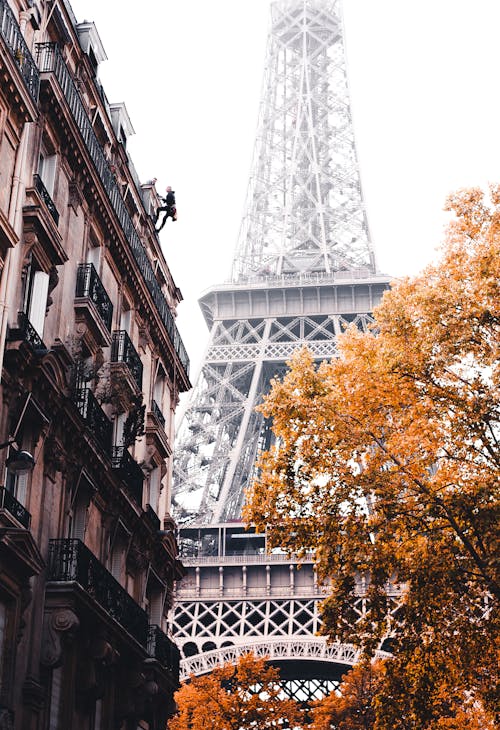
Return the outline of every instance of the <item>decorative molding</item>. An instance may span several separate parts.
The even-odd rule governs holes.
[[[245,637],[243,643],[192,656],[181,661],[181,680],[186,679],[192,674],[199,676],[209,673],[215,668],[226,663],[237,663],[240,656],[251,651],[257,656],[271,660],[275,663],[291,661],[318,661],[351,667],[359,660],[360,650],[352,645],[338,642],[328,643],[327,637],[319,638],[302,637],[299,639],[292,637],[276,639],[268,638],[264,641],[259,637],[253,638]],[[379,658],[388,658],[392,656],[387,652],[377,651],[375,655]]]
[[[42,641],[41,662],[44,666],[55,668],[61,664],[63,651],[63,641],[72,639],[79,628],[80,622],[76,614],[70,608],[64,608],[45,615]]]

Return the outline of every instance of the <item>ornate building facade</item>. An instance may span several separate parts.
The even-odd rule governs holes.
[[[179,653],[167,632],[165,616],[171,606],[173,582],[181,576],[170,506],[174,413],[179,393],[189,389],[189,361],[174,320],[181,296],[163,256],[152,219],[159,201],[153,183],[140,184],[127,151],[127,138],[134,132],[124,104],[110,104],[98,79],[98,65],[107,57],[93,22],[78,23],[67,0],[0,0],[0,460],[4,477],[0,491],[0,726],[36,730],[127,728],[164,729],[179,677]]]

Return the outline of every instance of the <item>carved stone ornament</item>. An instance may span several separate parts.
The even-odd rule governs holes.
[[[69,183],[69,194],[68,203],[72,208],[76,215],[77,213],[77,209],[82,205],[83,201],[83,194],[77,182],[74,180]]]
[[[63,638],[71,639],[79,627],[80,623],[78,618],[74,612],[68,608],[53,611],[45,617],[42,644],[41,662],[45,666],[54,668],[60,665],[62,659],[63,645]]]
[[[55,480],[55,472],[65,472],[67,464],[65,450],[54,436],[48,436],[45,441],[44,446],[44,474],[53,481]]]

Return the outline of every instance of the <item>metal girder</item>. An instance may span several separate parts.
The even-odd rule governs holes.
[[[262,436],[264,421],[255,408],[269,388],[269,382],[300,347],[307,345],[318,361],[336,356],[336,336],[352,323],[364,330],[370,326],[373,306],[378,302],[389,280],[377,273],[364,206],[354,140],[345,64],[340,0],[281,0],[273,3],[260,116],[247,202],[233,263],[232,281],[208,292],[200,302],[211,332],[203,366],[177,436],[174,464],[173,509],[177,521],[207,523],[238,518]]]
[[[251,275],[278,276],[285,274],[321,272],[327,274],[361,267],[375,273],[375,262],[362,195],[351,115],[345,60],[341,12],[339,0],[293,0],[273,3],[261,107],[246,208],[233,265],[233,281],[240,281]]]

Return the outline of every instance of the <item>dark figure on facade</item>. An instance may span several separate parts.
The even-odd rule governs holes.
[[[166,197],[161,198],[163,205],[159,207],[157,211],[156,220],[159,218],[160,212],[164,212],[164,216],[162,221],[160,225],[155,231],[160,232],[164,226],[168,218],[171,217],[174,223],[177,219],[176,204],[175,197],[175,193],[172,189],[171,186],[167,186],[166,191]]]

